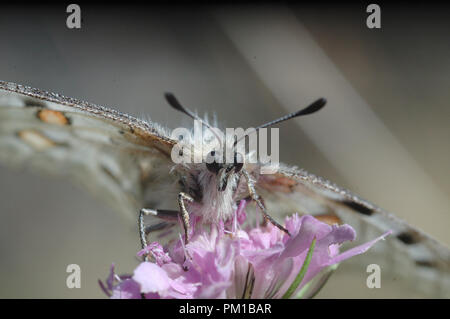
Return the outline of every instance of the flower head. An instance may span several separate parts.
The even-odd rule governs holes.
[[[107,288],[102,284],[106,293],[112,297],[129,298],[139,298],[143,295],[147,298],[277,298],[297,296],[301,289],[323,270],[353,256],[363,253],[378,241],[390,233],[387,233],[371,241],[340,253],[340,246],[345,242],[356,239],[356,232],[348,225],[328,225],[309,215],[300,216],[296,214],[285,219],[285,226],[290,236],[271,224],[260,227],[245,226],[245,201],[241,201],[233,220],[225,224],[213,225],[208,229],[197,225],[186,245],[181,238],[163,247],[155,241],[137,254],[147,254],[152,258],[153,262],[142,262],[134,271],[132,276],[118,276],[114,274],[114,267],[111,268],[111,273],[106,282]]]

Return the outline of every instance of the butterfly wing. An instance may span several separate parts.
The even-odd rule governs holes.
[[[368,253],[353,259],[360,272],[366,272],[366,266],[372,263],[380,265],[382,274],[400,282],[406,283],[408,289],[415,290],[433,297],[450,297],[450,250],[423,232],[346,190],[326,180],[295,167],[282,166],[277,173],[268,175],[260,175],[256,188],[259,194],[263,197],[269,213],[274,214],[286,215],[296,212],[303,214],[311,214],[324,221],[331,223],[345,223],[350,225],[357,231],[357,242],[364,242],[379,236],[389,230],[394,231],[386,240],[378,243]]]
[[[165,130],[151,123],[143,121],[111,109],[20,85],[0,81],[0,161],[14,166],[25,165],[51,174],[62,175],[78,182],[83,188],[102,197],[113,207],[125,213],[135,221],[140,208],[150,205],[157,205],[159,200],[165,196],[158,196],[158,190],[169,188],[173,182],[169,173],[171,165],[170,152],[175,141],[169,138]]]

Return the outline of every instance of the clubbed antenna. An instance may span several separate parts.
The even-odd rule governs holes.
[[[318,111],[324,107],[326,103],[326,99],[322,98],[320,98],[308,106],[296,112],[291,113],[261,125],[257,127],[252,131],[243,136],[238,140],[235,141],[234,146],[241,140],[252,133],[256,132],[257,131],[262,128],[268,127],[278,123],[286,121],[293,118],[310,114],[314,113]]]

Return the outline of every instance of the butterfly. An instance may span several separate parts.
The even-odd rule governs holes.
[[[227,219],[238,201],[246,198],[256,204],[248,208],[254,216],[262,213],[266,220],[286,231],[277,221],[283,216],[295,213],[310,214],[327,223],[346,223],[355,228],[360,240],[369,239],[389,230],[393,232],[382,244],[374,247],[375,261],[385,264],[383,271],[393,273],[395,278],[410,283],[410,288],[424,291],[431,297],[450,297],[450,250],[419,229],[408,224],[369,202],[327,180],[300,169],[282,164],[276,172],[269,174],[258,174],[262,164],[247,163],[251,154],[238,153],[235,148],[236,140],[231,145],[231,151],[234,155],[232,163],[224,163],[217,158],[224,156],[215,149],[203,150],[207,162],[174,164],[172,157],[174,149],[180,145],[186,146],[182,150],[194,150],[205,141],[197,141],[190,137],[175,137],[170,130],[150,121],[145,121],[112,109],[13,83],[0,81],[0,161],[14,165],[27,165],[40,171],[62,174],[86,186],[88,190],[103,198],[109,204],[132,218],[139,216],[139,229],[142,246],[147,243],[146,235],[150,233],[160,236],[174,231],[181,215],[184,229],[185,240],[189,240],[189,218],[193,215],[200,216],[211,223]],[[319,110],[325,104],[325,100],[318,100],[305,109],[268,123],[268,126],[293,117],[309,114]],[[200,120],[193,112],[181,105],[173,95],[167,93],[166,98],[171,106],[193,118]],[[201,121],[205,129],[214,140],[214,131],[206,121]],[[365,259],[359,258],[359,264]]]

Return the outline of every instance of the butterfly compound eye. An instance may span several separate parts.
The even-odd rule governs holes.
[[[218,160],[218,155],[215,151],[211,151],[208,155],[207,157],[206,166],[209,171],[213,173],[217,174],[219,171],[223,166]]]

